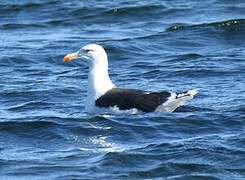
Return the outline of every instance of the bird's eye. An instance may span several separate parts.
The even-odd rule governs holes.
[[[92,49],[85,49],[84,51],[88,53],[89,52],[95,51]]]
[[[83,50],[88,53],[90,50],[88,49]]]

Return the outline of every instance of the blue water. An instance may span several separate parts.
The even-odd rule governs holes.
[[[34,1],[0,0],[0,170],[0,179],[87,179],[182,179],[220,179],[224,180],[245,179],[245,47],[245,1],[211,0],[201,1],[197,0],[147,1],[130,1],[122,0],[114,1],[98,0],[86,1],[38,0]],[[87,86],[87,68],[81,61],[62,62],[63,56],[91,43],[101,44],[108,52],[111,79],[119,87],[135,88],[153,91],[161,90],[180,91],[199,88],[200,93],[192,100],[172,114],[155,113],[131,115],[126,114],[101,116],[89,116],[84,109]]]

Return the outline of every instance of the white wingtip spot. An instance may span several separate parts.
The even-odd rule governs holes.
[[[192,96],[196,95],[199,91],[196,89],[194,90],[190,90],[186,93],[189,94]]]

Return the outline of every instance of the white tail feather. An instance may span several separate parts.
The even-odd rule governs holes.
[[[169,97],[168,101],[159,106],[155,111],[156,112],[167,112],[171,113],[172,112],[177,108],[182,105],[184,105],[184,103],[188,100],[192,99],[194,96],[194,95],[198,93],[198,90],[191,90],[181,93],[171,93],[173,94]]]
[[[197,88],[196,90],[191,90],[181,93],[177,93],[177,98],[180,98],[190,96],[193,98],[194,95],[198,93],[198,92]]]

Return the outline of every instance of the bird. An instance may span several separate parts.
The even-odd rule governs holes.
[[[107,54],[105,50],[101,45],[95,44],[90,44],[83,47],[78,51],[74,53],[68,54],[63,58],[63,61],[66,62],[77,59],[81,59],[87,64],[89,68],[88,77],[88,85],[87,98],[85,106],[85,111],[90,114],[122,113],[120,112],[137,113],[141,112],[144,113],[153,112],[170,113],[180,106],[184,104],[186,101],[191,99],[198,93],[197,89],[185,91],[180,93],[165,91],[154,92],[137,89],[131,89],[121,88],[114,85],[109,76],[108,71],[108,58]]]

